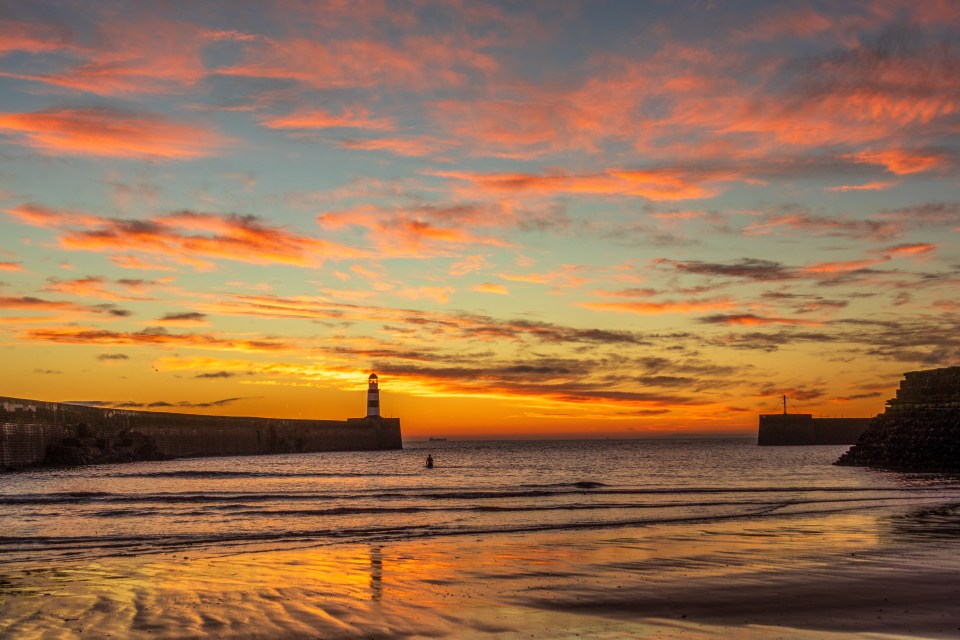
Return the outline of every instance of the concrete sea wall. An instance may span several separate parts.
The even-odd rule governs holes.
[[[108,409],[4,397],[0,397],[0,471],[20,469],[45,463],[50,448],[62,447],[65,442],[89,448],[106,447],[130,439],[131,433],[146,438],[162,457],[179,457],[271,454],[276,453],[396,449],[402,448],[400,421],[394,418],[352,419],[347,421],[278,419],[249,417],[234,417]]]
[[[758,445],[765,446],[853,444],[867,428],[872,418],[815,418],[810,414],[771,414],[759,416]]]
[[[903,471],[948,472],[960,471],[960,365],[946,368],[906,372],[894,399],[888,400],[885,412],[877,416],[851,449],[836,462],[841,465],[864,466]]]

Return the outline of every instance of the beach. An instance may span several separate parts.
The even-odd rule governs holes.
[[[601,524],[564,507],[562,522],[549,513],[537,515],[538,527],[502,514],[496,527],[478,520],[456,533],[440,514],[426,514],[444,528],[444,534],[363,531],[335,539],[299,531],[286,535],[217,538],[204,531],[183,544],[135,546],[105,531],[101,543],[54,541],[6,544],[0,578],[0,635],[11,638],[718,638],[947,638],[960,636],[960,492],[949,478],[909,477],[829,466],[833,448],[795,448],[767,453],[740,441],[711,445],[716,453],[796,459],[796,474],[817,473],[826,481],[857,474],[865,481],[853,495],[825,485],[798,498],[794,487],[759,486],[729,502],[722,485],[661,495],[628,493],[631,512],[645,513],[646,524],[634,517]],[[557,505],[557,496],[492,498],[478,497],[490,510],[492,500],[520,515],[534,503]],[[661,464],[693,445],[647,445],[659,448]],[[439,462],[456,457],[457,443],[431,448]],[[607,503],[576,488],[563,501]],[[152,463],[150,474],[171,464],[204,466],[212,461]],[[707,503],[739,502],[748,506],[721,512]],[[490,450],[464,449],[459,460],[488,456]],[[396,455],[400,464],[421,457],[417,448]],[[663,505],[688,495],[685,511]],[[124,519],[102,505],[97,508],[102,518]],[[355,473],[368,459],[354,456],[348,463]],[[217,494],[214,480],[203,480],[207,494]],[[376,478],[362,477],[366,491],[377,485]],[[129,473],[130,466],[115,466],[105,473]],[[589,465],[581,449],[574,457]],[[493,449],[499,457],[512,446]],[[471,517],[462,511],[452,521]],[[738,488],[752,483],[741,477]]]

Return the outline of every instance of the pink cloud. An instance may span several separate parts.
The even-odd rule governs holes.
[[[842,185],[828,187],[824,188],[828,191],[839,192],[864,191],[882,190],[894,187],[900,184],[899,180],[895,181],[874,181],[866,183],[854,185]]]
[[[0,20],[0,55],[18,51],[33,53],[44,53],[58,51],[73,51],[81,49],[75,43],[68,30],[58,26],[48,24],[10,20]]]
[[[372,151],[385,151],[401,156],[414,157],[427,156],[450,147],[453,142],[430,136],[410,136],[411,137],[348,139],[338,140],[338,146],[346,149]]]
[[[889,260],[889,257],[884,257],[865,259],[841,261],[834,261],[822,262],[806,266],[802,268],[803,272],[810,274],[821,274],[842,273],[866,269]]]
[[[161,116],[123,111],[104,107],[49,109],[31,113],[12,113],[0,114],[0,132],[10,137],[14,143],[30,147],[48,155],[87,155],[107,157],[161,159],[191,159],[211,155],[232,142],[228,139],[210,131],[209,127],[176,122]]]
[[[70,60],[54,71],[49,71],[49,65],[38,66],[38,72],[5,73],[1,75],[47,84],[63,89],[103,95],[117,95],[137,93],[173,93],[195,85],[207,74],[201,55],[205,41],[202,30],[190,23],[166,18],[155,8],[144,4],[133,19],[119,19],[104,12],[98,16],[97,37],[93,44],[79,45],[60,28],[49,25],[32,25],[29,31],[22,30],[15,43],[18,48],[30,47],[35,39],[44,35],[50,37],[44,47],[32,46],[32,52],[61,51],[71,54]]]
[[[464,33],[457,36],[409,36],[395,43],[383,38],[352,38],[272,38],[268,40],[248,43],[244,59],[236,64],[222,66],[213,71],[218,75],[292,80],[317,89],[386,86],[412,88],[423,88],[464,84],[470,73],[490,73],[499,67],[496,59],[480,50],[482,44]]]
[[[282,116],[270,116],[261,118],[260,122],[263,126],[273,129],[311,129],[352,128],[382,131],[391,131],[395,129],[395,125],[392,120],[385,118],[371,118],[368,110],[361,108],[345,109],[341,114],[333,114],[321,109],[303,110]]]

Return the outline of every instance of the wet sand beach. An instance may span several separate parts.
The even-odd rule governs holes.
[[[398,639],[403,638],[950,638],[960,636],[960,486],[954,477],[897,474],[831,465],[843,447],[758,447],[749,439],[412,443],[402,451],[179,460],[88,467],[7,475],[0,486],[0,637],[21,639],[116,638]],[[437,463],[433,470],[422,468],[428,451]]]
[[[953,537],[960,520],[953,508],[891,506],[855,512],[629,527],[613,529],[445,538],[377,544],[302,545],[291,541],[280,548],[201,548],[179,552],[55,561],[21,560],[0,568],[0,633],[7,638],[643,638],[947,638],[960,636],[960,538]]]

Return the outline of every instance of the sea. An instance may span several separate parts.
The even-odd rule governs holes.
[[[924,514],[939,505],[960,503],[960,482],[956,477],[902,474],[831,465],[846,447],[758,447],[752,438],[502,441],[414,441],[397,451],[324,453],[176,460],[31,471],[0,476],[0,559],[56,562],[206,549],[288,548],[465,537],[472,539],[551,531],[617,530],[669,523],[754,522],[794,515],[811,516],[877,510]],[[435,461],[432,469],[424,467],[428,453]]]

